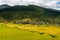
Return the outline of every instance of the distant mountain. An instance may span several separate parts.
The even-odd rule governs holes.
[[[41,22],[41,21],[46,24],[59,24],[60,26],[60,12],[52,9],[48,9],[38,6],[32,5],[26,6],[22,5],[24,6],[17,5],[15,6],[1,10],[0,11],[0,16],[4,19],[10,21],[21,20],[25,18],[29,18],[33,21],[36,21]]]
[[[0,9],[10,8],[12,6],[10,6],[6,4],[2,4],[4,5],[0,5]]]

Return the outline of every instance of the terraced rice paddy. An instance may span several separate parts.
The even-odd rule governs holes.
[[[0,40],[60,40],[60,26],[50,25],[38,25],[24,24],[19,24],[5,23],[0,23]]]

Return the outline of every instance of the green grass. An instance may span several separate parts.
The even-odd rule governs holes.
[[[52,34],[42,33],[32,31],[20,29],[14,28],[15,27],[10,28],[8,27],[4,24],[0,24],[0,40],[60,40],[60,36]]]

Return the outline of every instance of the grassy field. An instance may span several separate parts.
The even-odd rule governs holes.
[[[60,26],[50,25],[35,25],[27,24],[29,25],[25,24],[19,24],[5,23],[0,23],[0,40],[60,40]]]

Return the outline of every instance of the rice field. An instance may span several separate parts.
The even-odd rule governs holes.
[[[0,40],[60,40],[60,26],[50,25],[38,25],[24,24],[20,24],[6,23],[0,23]]]

